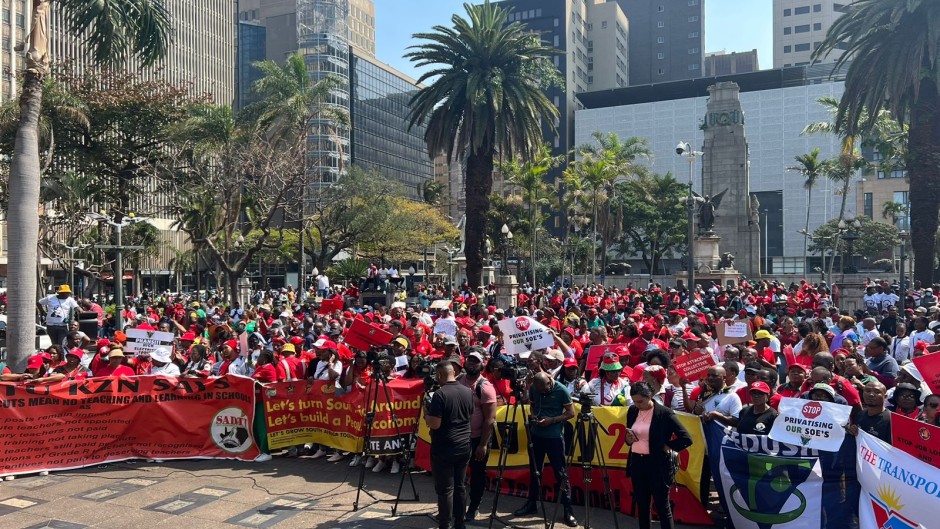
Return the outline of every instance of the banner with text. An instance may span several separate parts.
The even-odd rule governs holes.
[[[940,469],[940,427],[916,420],[896,413],[891,413],[892,445],[925,462]]]
[[[844,425],[848,423],[851,410],[849,406],[826,402],[812,401],[796,398],[782,398],[778,407],[778,415],[768,436],[775,441],[832,452],[838,451],[845,437]]]
[[[547,327],[527,316],[506,319],[499,321],[499,328],[504,337],[504,349],[507,354],[513,355],[524,354],[534,350],[552,347],[555,343],[552,335]]]
[[[127,353],[132,353],[136,356],[150,355],[159,347],[163,346],[172,348],[174,344],[174,334],[169,332],[153,331],[137,329],[128,329],[126,332],[127,342],[124,349]]]
[[[573,503],[583,505],[587,497],[591,506],[609,509],[601,466],[601,456],[603,456],[615,507],[621,512],[635,515],[632,499],[632,483],[625,472],[629,447],[626,443],[626,407],[596,407],[592,410],[600,424],[610,435],[599,432],[600,447],[594,452],[593,471],[590,488],[586,486],[585,471],[581,464],[581,442],[575,446],[573,463],[567,470],[571,482]],[[517,496],[528,496],[530,481],[527,447],[528,441],[523,419],[523,407],[501,406],[497,411],[497,447],[490,450],[488,458],[488,488],[492,490],[495,486],[500,442],[508,441],[506,465],[501,486],[502,493]],[[674,505],[674,517],[680,523],[698,525],[713,525],[713,521],[700,501],[700,485],[705,453],[705,443],[700,419],[693,415],[675,413],[694,441],[690,448],[680,453],[680,467],[677,477],[677,485],[671,489],[671,501]],[[421,423],[415,464],[426,470],[430,470],[430,438],[427,426]],[[543,475],[542,492],[547,501],[554,501],[557,489],[553,473],[546,459]],[[573,419],[564,425],[565,446],[570,447],[574,442],[576,421]]]
[[[368,392],[360,391],[337,395],[335,385],[326,381],[314,381],[311,385],[304,382],[282,382],[266,385],[263,392],[265,417],[269,446],[272,450],[307,443],[317,443],[344,451],[361,452],[363,448],[365,414],[374,408],[375,413],[368,450],[369,454],[392,454],[401,452],[403,439],[412,433],[421,410],[422,380],[395,379],[387,383],[388,395],[380,384],[377,393],[373,385]],[[392,421],[392,411],[398,421]]]
[[[253,460],[259,453],[252,436],[252,424],[254,413],[254,380],[230,375],[214,379],[188,379],[158,376],[119,378],[98,378],[45,385],[0,384],[0,475],[12,475],[47,470],[62,470],[138,458],[166,459],[215,458]]]
[[[857,472],[861,490],[859,504],[859,526],[863,528],[924,529],[937,527],[935,521],[940,490],[940,469],[926,464],[915,457],[899,450],[860,430],[857,440]]]

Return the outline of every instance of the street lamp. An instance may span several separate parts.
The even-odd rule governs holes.
[[[764,237],[763,268],[763,275],[769,275],[769,263],[770,265],[769,256],[769,210],[765,208],[762,212],[764,219]]]
[[[77,250],[82,250],[92,246],[88,244],[80,244],[72,246],[59,242],[56,243],[68,252],[69,272],[68,284],[75,292],[74,269],[75,265],[74,252]]]
[[[505,276],[509,276],[508,255],[510,242],[511,242],[513,235],[507,224],[504,223],[501,228],[501,233],[504,239],[503,244],[503,256],[501,270],[501,274]]]
[[[906,284],[905,271],[906,249],[907,241],[910,236],[909,232],[903,230],[898,233],[901,245],[900,252],[899,297],[899,312],[903,317],[906,301]]]
[[[843,256],[842,269],[842,280],[845,281],[844,277],[846,273],[856,273],[857,270],[852,262],[854,254],[854,242],[860,238],[856,231],[862,225],[857,218],[853,219],[843,219],[839,221],[838,226],[841,233],[839,238],[846,242],[848,258],[850,263],[847,267],[845,256]]]
[[[144,246],[124,246],[122,243],[122,228],[136,223],[149,221],[149,219],[141,217],[137,217],[132,213],[128,213],[120,222],[116,222],[103,211],[96,213],[88,213],[87,216],[95,221],[107,223],[113,227],[115,231],[115,245],[95,245],[95,248],[102,249],[113,249],[115,252],[115,270],[113,274],[115,281],[115,320],[122,330],[124,325],[123,318],[124,301],[123,288],[123,250],[141,250]]]
[[[684,202],[687,208],[688,234],[687,233],[688,251],[688,282],[689,302],[691,305],[694,294],[695,277],[694,248],[694,215],[697,201],[693,194],[693,186],[694,164],[696,158],[705,154],[703,152],[693,150],[689,143],[680,141],[676,147],[676,155],[687,157],[689,164],[689,180],[687,184],[688,190],[688,195]]]

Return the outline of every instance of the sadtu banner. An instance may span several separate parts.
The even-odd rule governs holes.
[[[199,379],[152,376],[117,378],[106,377],[44,385],[0,384],[0,476],[77,468],[131,459],[168,459],[219,458],[253,460],[259,453],[252,436],[254,409],[254,381],[248,378],[229,375],[214,379]]]
[[[861,490],[859,504],[859,527],[866,528],[906,529],[924,529],[937,527],[937,508],[940,497],[940,470],[921,461],[915,457],[889,445],[861,430],[857,438],[856,467]]]
[[[326,381],[302,382],[282,382],[265,385],[263,399],[269,446],[272,450],[307,443],[322,444],[339,450],[359,453],[363,450],[366,413],[374,411],[368,453],[376,456],[403,452],[403,445],[413,431],[421,410],[422,380],[394,379],[384,385],[370,386],[369,390],[338,394],[334,384]],[[393,411],[397,421],[392,421]]]
[[[585,487],[585,471],[581,465],[581,442],[574,452],[573,462],[567,469],[572,490],[572,499],[575,504],[584,505],[586,499],[596,508],[609,509],[601,466],[601,454],[606,465],[615,509],[623,513],[635,515],[632,499],[632,483],[626,475],[626,463],[630,448],[626,443],[626,407],[595,407],[592,412],[606,432],[599,431],[600,445],[593,454],[593,474],[590,488]],[[502,406],[497,409],[497,447],[490,450],[487,463],[488,487],[491,491],[495,487],[500,443],[509,438],[506,466],[501,484],[502,493],[517,496],[529,495],[530,476],[527,449],[528,440],[524,424],[523,411],[528,417],[528,406]],[[675,413],[694,441],[690,448],[680,453],[680,467],[677,477],[677,485],[671,489],[671,501],[674,506],[674,518],[680,523],[698,525],[713,525],[713,520],[703,506],[700,497],[700,485],[705,453],[705,442],[700,419],[692,414]],[[415,462],[421,469],[430,470],[430,436],[426,425],[421,423]],[[554,475],[546,458],[543,471],[542,494],[546,501],[555,501],[557,490]],[[577,418],[564,424],[565,447],[573,447]],[[510,430],[516,432],[511,436],[504,435]]]

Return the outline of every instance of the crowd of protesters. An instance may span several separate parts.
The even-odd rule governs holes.
[[[839,403],[853,408],[848,432],[864,431],[890,443],[890,412],[940,426],[940,395],[932,394],[911,359],[940,351],[940,312],[936,288],[907,289],[904,312],[898,312],[898,285],[873,280],[855,312],[842,311],[828,284],[740,281],[731,285],[701,285],[694,293],[661,286],[606,288],[602,285],[521,288],[513,307],[497,307],[494,286],[451,290],[417,285],[411,304],[360,306],[358,285],[343,287],[319,281],[308,290],[281,289],[257,292],[245,306],[186,295],[150,295],[145,303],[129,302],[123,315],[109,315],[90,300],[74,300],[67,285],[38,302],[54,345],[29,358],[25,372],[15,373],[5,366],[0,380],[37,384],[106,376],[164,375],[188,377],[209,377],[231,374],[255,378],[260,383],[300,380],[325,380],[335,384],[338,392],[366,391],[374,375],[365,353],[344,344],[344,337],[356,319],[375,325],[393,334],[390,349],[394,361],[382,364],[385,377],[418,377],[414,367],[423,359],[446,359],[454,363],[459,380],[487,380],[487,406],[511,401],[511,382],[502,378],[503,366],[516,360],[505,353],[498,322],[508,317],[527,315],[546,326],[554,336],[555,346],[533,352],[525,360],[532,375],[544,373],[568,394],[591,393],[597,406],[633,406],[640,381],[645,409],[653,409],[648,402],[676,411],[684,411],[751,435],[769,435],[783,396]],[[287,449],[285,456],[327,457],[333,463],[348,457],[352,466],[363,464],[376,471],[401,469],[397,458],[367,458],[309,445]],[[124,353],[129,328],[166,331],[176,335],[175,344],[143,357]],[[715,364],[702,380],[686,380],[674,367],[676,358],[701,352],[712,356]],[[754,340],[724,347],[718,345],[716,326],[725,321],[747,321]],[[82,311],[99,314],[99,336],[89,336],[77,329],[77,316]],[[398,273],[371,269],[365,289],[383,290]],[[585,366],[591,346],[608,347],[594,372]],[[342,308],[323,314],[319,308],[324,300],[338,300]],[[482,480],[472,485],[477,495],[471,509],[478,509]]]

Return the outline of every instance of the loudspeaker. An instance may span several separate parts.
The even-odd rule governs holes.
[[[79,330],[84,333],[94,342],[97,338],[99,333],[98,316],[96,312],[90,311],[79,313]]]

